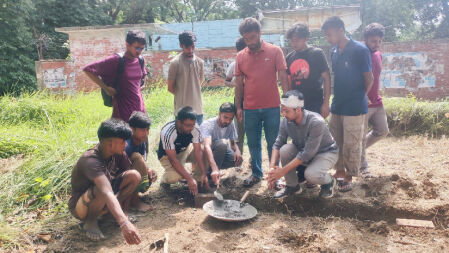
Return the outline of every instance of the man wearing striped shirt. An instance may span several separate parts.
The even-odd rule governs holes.
[[[201,182],[201,187],[209,188],[206,170],[203,159],[203,152],[201,147],[202,139],[199,127],[196,123],[197,119],[197,115],[189,105],[181,109],[176,116],[176,120],[168,123],[162,128],[160,138],[158,153],[158,158],[165,171],[163,175],[161,184],[164,188],[168,188],[172,184],[176,183],[183,179],[187,182],[190,192],[195,196],[198,192],[198,186],[197,181]],[[186,163],[192,163],[192,173],[185,166]]]

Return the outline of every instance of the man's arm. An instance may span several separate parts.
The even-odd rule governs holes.
[[[175,59],[174,61],[170,62],[167,79],[168,89],[169,92],[173,94],[174,94],[175,90],[175,83],[177,75],[178,69],[178,63]]]
[[[243,161],[243,160],[240,149],[239,149],[238,145],[234,140],[230,140],[230,145],[231,147],[234,152],[234,156],[235,166],[240,166]]]
[[[372,72],[364,72],[363,74],[365,86],[366,88],[366,93],[368,93],[371,89],[372,88],[374,79],[373,74]]]
[[[201,147],[201,143],[193,143],[194,153],[194,155],[198,165],[200,168],[202,172],[201,181],[201,186],[208,188],[209,188],[209,185],[207,176],[207,172],[206,168],[204,164],[203,157],[203,152]]]
[[[236,76],[235,80],[236,84],[235,91],[235,105],[237,109],[237,120],[240,122],[244,121],[243,120],[243,109],[241,105],[242,105],[243,97],[243,93],[244,77],[242,76]]]
[[[272,149],[272,156],[270,160],[270,168],[274,168],[276,164],[279,160],[280,154],[279,156],[279,151],[282,147],[284,145],[287,143],[288,135],[285,124],[284,119],[282,119],[280,125],[277,138],[276,139]]]
[[[134,225],[130,223],[126,215],[125,215],[117,198],[113,192],[111,185],[109,181],[105,175],[100,175],[102,176],[98,176],[93,180],[96,187],[100,192],[105,199],[106,205],[109,211],[113,216],[119,225],[122,230],[123,235],[125,239],[128,244],[139,244],[141,240],[138,232]]]
[[[330,101],[329,103],[331,92],[331,79],[329,69],[321,74],[323,81],[323,104],[320,111],[321,115],[323,118],[327,118],[329,116],[330,110]]]
[[[101,88],[105,90],[105,91],[109,96],[113,96],[116,94],[116,90],[112,87],[106,85],[99,77],[88,71],[84,71],[86,70],[82,71],[95,83]]]
[[[209,164],[213,172],[219,171],[219,168],[218,168],[214,159],[212,150],[211,145],[212,145],[212,141],[211,137],[204,137],[203,141],[204,149],[207,158],[209,162]]]
[[[287,173],[293,169],[297,168],[299,166],[303,163],[301,160],[296,157],[285,166],[281,168],[277,167],[275,167],[275,169],[268,172],[268,179],[267,177],[268,184],[271,189],[275,187],[275,182],[279,179],[285,176]],[[278,160],[279,158],[279,151],[274,149],[273,148],[272,159],[276,156]]]
[[[168,91],[173,94],[174,94],[175,90],[174,85],[175,87],[175,80],[168,80]]]
[[[283,93],[285,93],[291,89],[291,88],[288,81],[288,76],[285,70],[279,70],[278,73],[278,77],[282,87]]]

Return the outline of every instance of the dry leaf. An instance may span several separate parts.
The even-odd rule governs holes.
[[[49,242],[51,241],[51,236],[52,238],[51,234],[47,233],[41,233],[43,234],[39,234],[38,237],[44,241],[48,243]]]

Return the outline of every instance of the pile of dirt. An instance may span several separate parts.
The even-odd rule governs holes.
[[[170,234],[170,252],[348,252],[445,252],[449,250],[449,195],[447,166],[441,166],[449,163],[449,149],[440,148],[449,146],[449,139],[430,140],[419,137],[411,137],[403,139],[386,138],[368,150],[368,160],[371,172],[377,178],[369,179],[355,179],[353,191],[346,193],[337,193],[334,198],[327,200],[318,198],[318,189],[305,189],[304,193],[281,200],[272,199],[273,191],[268,189],[265,180],[251,188],[247,202],[256,207],[259,212],[255,219],[246,222],[232,223],[218,221],[208,216],[199,208],[194,208],[191,202],[179,203],[179,199],[190,199],[184,186],[175,187],[169,192],[159,189],[152,188],[150,195],[154,210],[144,214],[134,214],[140,217],[137,226],[143,238],[142,245],[130,246],[124,243],[119,228],[115,225],[102,224],[101,228],[105,233],[107,240],[100,242],[89,242],[78,228],[78,222],[73,217],[53,226],[62,229],[54,232],[61,235],[47,245],[46,251],[51,252],[67,251],[74,252],[86,251],[105,252],[146,252],[152,242],[163,237],[166,232]],[[228,199],[239,199],[246,189],[241,186],[242,180],[251,173],[247,163],[249,157],[245,153],[245,163],[241,172],[231,168],[225,172],[220,189]],[[434,229],[395,226],[395,218],[411,218],[432,220],[435,225]],[[267,166],[266,158],[263,164]]]

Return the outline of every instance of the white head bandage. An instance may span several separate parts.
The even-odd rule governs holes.
[[[304,100],[299,99],[297,96],[291,95],[287,98],[281,98],[281,104],[284,106],[296,109],[297,108],[303,108],[304,106]]]

